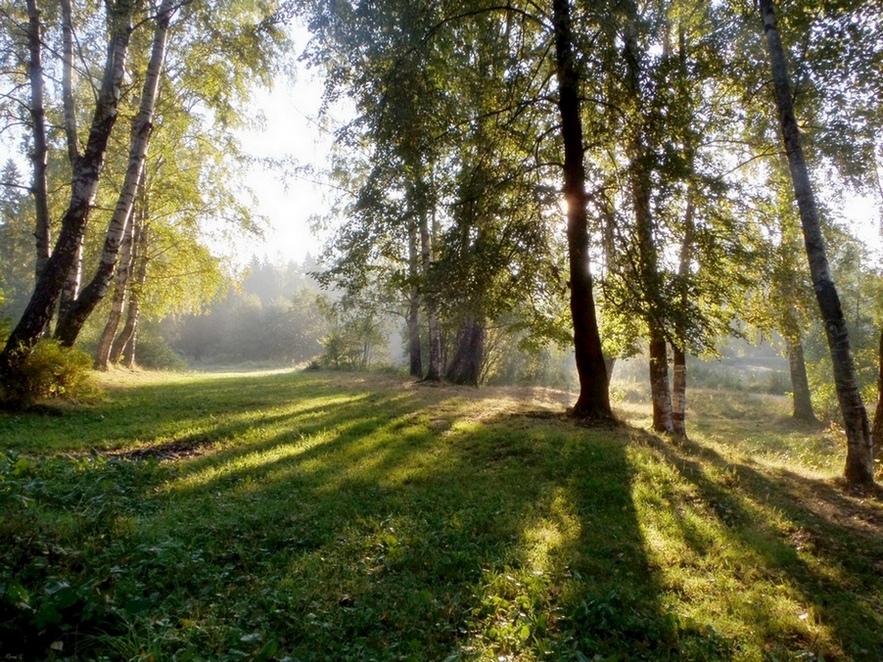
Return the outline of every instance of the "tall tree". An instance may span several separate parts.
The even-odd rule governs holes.
[[[823,319],[834,369],[834,379],[847,436],[847,456],[844,474],[848,481],[854,483],[874,483],[874,453],[867,415],[861,396],[854,364],[849,345],[849,337],[838,294],[829,268],[813,190],[801,143],[799,128],[796,120],[785,52],[779,33],[772,0],[760,0],[759,6],[772,73],[778,115],[803,231],[805,246],[814,287]]]
[[[589,244],[585,165],[583,161],[584,152],[583,131],[580,107],[579,71],[576,64],[570,0],[553,0],[553,23],[555,42],[556,75],[558,83],[558,107],[561,120],[560,129],[564,149],[563,190],[567,206],[567,233],[570,281],[570,307],[574,330],[574,344],[581,392],[572,410],[575,417],[603,421],[612,420],[612,411],[610,407],[608,378],[597,321],[589,262]]]
[[[107,3],[108,42],[102,80],[97,93],[94,113],[85,149],[74,165],[69,203],[62,219],[60,232],[52,253],[37,280],[34,293],[20,320],[10,335],[0,357],[0,379],[12,379],[18,362],[26,355],[41,336],[59,299],[64,282],[73,267],[97,190],[109,139],[116,120],[136,4],[135,0],[115,0]]]
[[[141,94],[139,111],[132,121],[128,164],[118,197],[105,237],[104,247],[98,267],[91,280],[60,315],[54,336],[64,345],[73,345],[85,321],[106,294],[116,266],[120,248],[131,214],[138,187],[142,179],[142,173],[153,126],[154,111],[166,49],[166,43],[170,23],[178,0],[163,0],[154,18],[155,26],[152,47]]]
[[[43,44],[41,16],[37,0],[27,0],[28,18],[28,39],[29,61],[28,68],[30,83],[30,105],[32,148],[31,154],[32,168],[32,192],[35,208],[35,229],[36,247],[35,278],[39,278],[49,259],[51,243],[50,219],[48,198],[47,169],[48,153],[42,57]]]

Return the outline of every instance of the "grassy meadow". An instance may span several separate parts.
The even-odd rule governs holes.
[[[649,434],[649,407],[626,394],[617,405],[624,425],[603,429],[582,427],[562,414],[572,396],[544,389],[431,387],[388,376],[309,372],[178,374],[116,372],[103,376],[108,395],[99,403],[0,417],[0,660],[576,660],[883,660],[883,495],[847,489],[838,479],[845,451],[840,431],[795,425],[784,397],[715,391],[690,393],[689,442]]]

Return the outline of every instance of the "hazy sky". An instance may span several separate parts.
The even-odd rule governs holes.
[[[259,201],[258,212],[268,219],[269,224],[262,242],[251,241],[246,244],[246,251],[276,262],[291,259],[301,262],[308,251],[315,256],[321,248],[322,240],[310,232],[310,216],[323,212],[327,205],[325,188],[308,176],[297,176],[292,173],[294,166],[311,166],[318,172],[326,170],[332,137],[319,127],[316,118],[321,100],[321,83],[304,74],[293,84],[279,83],[272,91],[261,91],[255,97],[255,107],[265,115],[264,128],[243,132],[240,137],[246,152],[260,159],[287,160],[281,168],[269,166],[252,168],[247,182]]]

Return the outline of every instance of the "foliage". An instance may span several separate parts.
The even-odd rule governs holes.
[[[252,375],[127,375],[117,372],[102,376],[112,382],[112,400],[54,418],[0,414],[0,427],[7,449],[0,457],[0,635],[4,654],[75,659],[285,659],[637,659],[654,660],[807,659],[873,660],[883,655],[883,595],[878,578],[883,510],[879,496],[846,492],[834,481],[838,434],[793,424],[781,399],[744,393],[704,392],[696,402],[694,441],[673,445],[634,428],[588,430],[560,416],[556,392],[465,388],[401,388],[401,380],[311,372]],[[620,412],[640,426],[647,422],[648,408],[632,406]]]
[[[57,341],[45,339],[40,341],[24,359],[15,365],[15,379],[7,383],[0,384],[0,403],[8,407],[25,407],[45,399],[56,399],[72,401],[86,401],[93,400],[100,394],[92,372],[92,358],[80,349],[62,347]]]
[[[319,359],[319,366],[333,369],[366,370],[377,361],[379,352],[385,344],[387,335],[383,318],[379,316],[373,308],[363,306],[348,298],[333,302],[327,296],[320,296],[317,301],[317,305],[328,326],[328,332],[320,341],[325,351]]]

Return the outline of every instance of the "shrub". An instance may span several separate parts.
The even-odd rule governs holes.
[[[10,378],[4,383],[0,384],[0,402],[9,407],[27,407],[40,400],[53,399],[75,400],[94,399],[100,392],[92,374],[92,358],[81,350],[64,347],[55,340],[40,340],[25,357],[13,367]]]

